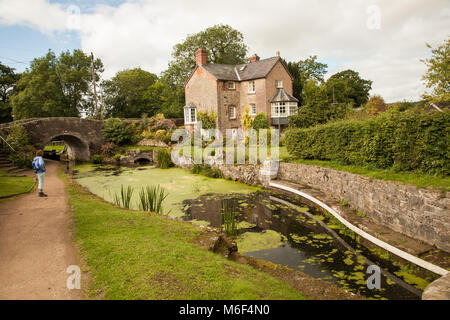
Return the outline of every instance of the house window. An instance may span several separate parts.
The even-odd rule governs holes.
[[[184,118],[185,124],[195,124],[196,122],[196,107],[185,107],[184,110]]]
[[[232,106],[234,107],[229,107],[229,119],[236,119],[236,107]]]
[[[250,104],[250,114],[251,116],[255,116],[256,114],[256,104]]]
[[[289,116],[291,116],[297,114],[298,108],[297,103],[295,102],[291,102],[289,105]]]
[[[297,102],[278,102],[276,103],[272,103],[272,118],[276,118],[285,117],[291,116],[297,114],[298,109]]]
[[[284,102],[280,102],[279,111],[279,116],[282,117],[286,117],[287,115],[287,111],[286,113],[287,108],[286,107],[286,103]]]
[[[279,89],[283,88],[283,81],[279,80],[276,80],[276,88]]]
[[[248,91],[250,93],[255,93],[256,90],[255,81],[251,81],[249,82]]]
[[[233,90],[235,90],[235,82],[228,82],[228,89]]]

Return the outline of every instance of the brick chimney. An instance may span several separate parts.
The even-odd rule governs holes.
[[[251,56],[249,60],[251,61],[249,62],[255,62],[260,60],[260,58],[257,54],[253,54],[255,55]]]
[[[199,48],[196,52],[196,64],[199,65],[206,65],[207,63],[207,51],[205,49],[201,48]]]

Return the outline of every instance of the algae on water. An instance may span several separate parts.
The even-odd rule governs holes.
[[[286,241],[286,237],[278,232],[271,230],[265,230],[259,233],[253,232],[246,232],[240,235],[236,240],[237,245],[239,253],[245,253],[258,251],[267,249],[276,248],[282,246]]]

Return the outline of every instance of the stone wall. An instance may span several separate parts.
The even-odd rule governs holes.
[[[351,206],[363,212],[374,221],[386,227],[444,250],[450,253],[450,192],[443,194],[438,191],[417,188],[413,186],[393,182],[374,179],[354,174],[313,165],[309,165],[286,163],[280,163],[280,169],[278,173],[278,179],[296,183],[301,183],[320,190],[331,195],[338,200],[347,200]]]

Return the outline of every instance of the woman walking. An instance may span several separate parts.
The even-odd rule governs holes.
[[[43,191],[44,180],[45,172],[45,163],[43,159],[43,151],[41,150],[37,150],[36,152],[36,156],[33,160],[32,165],[35,170],[38,180],[38,188],[39,194],[38,192],[39,197],[47,197],[47,196]]]

